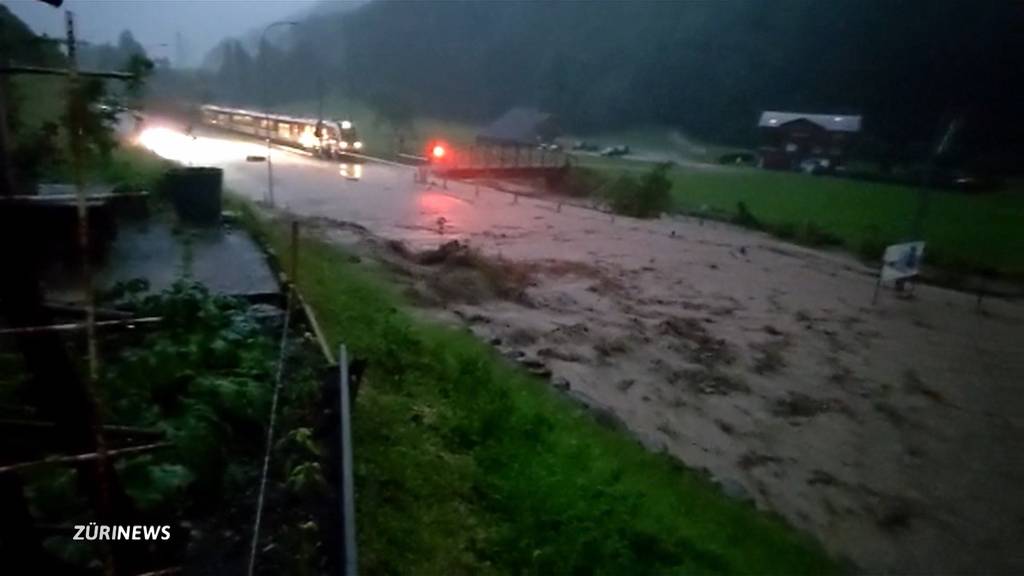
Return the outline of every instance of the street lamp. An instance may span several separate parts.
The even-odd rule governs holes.
[[[268,184],[266,200],[270,206],[274,206],[273,185],[273,174],[271,154],[272,149],[271,145],[270,122],[270,108],[267,87],[267,54],[265,48],[265,37],[268,31],[272,28],[280,26],[298,26],[300,22],[292,21],[277,21],[267,25],[261,33],[259,46],[262,53],[261,62],[262,92],[265,115],[265,131],[267,151],[266,153],[267,173],[267,180]]]

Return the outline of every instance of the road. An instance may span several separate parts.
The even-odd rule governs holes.
[[[466,239],[499,230],[512,223],[525,221],[549,214],[557,208],[554,203],[534,199],[518,201],[514,195],[465,183],[433,181],[424,185],[414,181],[416,168],[388,162],[369,160],[361,164],[327,161],[285,148],[274,147],[271,153],[273,166],[275,207],[304,216],[318,216],[360,224],[378,236],[402,240],[419,247],[453,239]],[[247,161],[248,156],[265,156],[268,150],[261,143],[198,129],[193,140],[178,126],[153,123],[143,137],[143,144],[161,156],[184,163],[216,166],[224,169],[225,185],[235,193],[256,200],[265,200],[267,191],[267,164]],[[583,220],[608,220],[608,216],[595,213],[582,215]]]
[[[675,218],[641,221],[507,193],[463,183],[417,184],[411,168],[367,162],[356,180],[352,169],[275,149],[276,204],[299,215],[360,224],[371,237],[401,240],[420,250],[459,237],[502,266],[516,266],[530,274],[522,299],[494,293],[467,268],[409,266],[410,290],[434,290],[417,301],[458,322],[507,354],[545,365],[563,389],[590,406],[609,412],[650,448],[667,451],[693,468],[706,470],[731,493],[744,494],[819,538],[831,552],[850,559],[868,573],[1023,573],[1018,537],[1024,524],[1024,398],[1017,385],[1024,380],[1024,356],[1019,352],[1024,319],[1024,304],[993,299],[979,312],[973,296],[929,286],[917,286],[912,298],[897,298],[886,290],[873,306],[874,272],[847,255],[806,249],[729,225]],[[266,153],[260,144],[201,132],[193,141],[178,130],[150,134],[145,144],[165,157],[223,167],[228,188],[257,200],[266,192],[266,164],[245,162],[246,155]],[[329,239],[345,241],[327,225]]]

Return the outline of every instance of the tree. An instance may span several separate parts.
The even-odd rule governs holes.
[[[142,53],[136,53],[131,55],[128,61],[123,67],[123,71],[132,74],[134,77],[126,82],[124,91],[127,96],[135,100],[139,100],[143,94],[143,89],[146,82],[152,74],[154,69],[154,63]]]
[[[117,47],[118,56],[123,59],[126,60],[136,56],[145,56],[146,53],[142,45],[135,40],[133,34],[128,30],[123,30],[119,36]]]
[[[387,123],[391,127],[395,140],[396,150],[403,152],[404,144],[412,130],[414,117],[413,110],[406,100],[388,93],[377,93],[373,100],[376,111],[376,123]]]
[[[959,0],[905,0],[901,2],[831,0],[828,10],[806,0],[777,0],[770,3],[732,2],[450,2],[446,3],[372,2],[343,14],[325,13],[303,31],[300,44],[274,46],[286,55],[269,59],[275,100],[306,99],[314,83],[298,81],[296,72],[316,71],[345,85],[344,96],[372,103],[378,94],[402,95],[422,115],[476,122],[487,120],[514,106],[540,106],[559,117],[564,127],[576,131],[606,131],[643,124],[675,128],[702,140],[750,145],[757,143],[756,118],[765,109],[863,115],[868,132],[902,151],[929,142],[947,108],[972,110],[970,122],[989,114],[1002,143],[1009,139],[1017,104],[1005,87],[1016,84],[1024,38],[1012,28],[1023,12],[1019,2],[966,3]],[[986,142],[988,153],[1007,150],[996,142]],[[257,94],[248,89],[240,95],[254,101]],[[225,84],[226,91],[238,91],[238,84]]]
[[[106,162],[117,143],[113,133],[117,122],[116,110],[107,105],[107,89],[103,81],[96,78],[81,78],[69,93],[70,104],[62,119],[66,131],[77,131],[81,139],[82,162],[87,165],[96,162]]]
[[[254,84],[255,68],[252,57],[238,40],[228,40],[221,48],[222,54],[221,63],[217,76],[218,82],[223,88],[223,92],[231,99],[241,101],[255,101],[256,97],[251,88]]]

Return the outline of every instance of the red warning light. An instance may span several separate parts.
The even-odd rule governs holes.
[[[446,150],[444,146],[440,144],[435,144],[432,149],[432,154],[435,159],[440,159],[444,157],[446,153]]]

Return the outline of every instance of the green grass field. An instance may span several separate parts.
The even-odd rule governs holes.
[[[334,345],[344,341],[358,357],[369,359],[370,367],[355,408],[356,484],[361,568],[364,573],[455,574],[703,574],[824,574],[837,572],[837,567],[811,540],[751,506],[728,499],[704,478],[661,455],[652,454],[622,434],[601,427],[587,414],[468,334],[414,320],[383,271],[312,238],[302,241],[298,281]],[[285,255],[285,229],[250,216],[246,219]]]
[[[673,172],[674,193],[682,210],[698,210],[704,205],[723,211],[734,211],[741,200],[757,218],[770,225],[811,222],[840,237],[846,248],[857,252],[866,244],[886,244],[913,239],[913,221],[919,206],[921,190],[905,186],[747,169],[732,170],[715,173],[678,169]],[[923,222],[921,237],[928,242],[929,259],[935,264],[956,269],[992,269],[1014,277],[1024,277],[1024,193],[1013,191],[975,195],[933,189]]]

